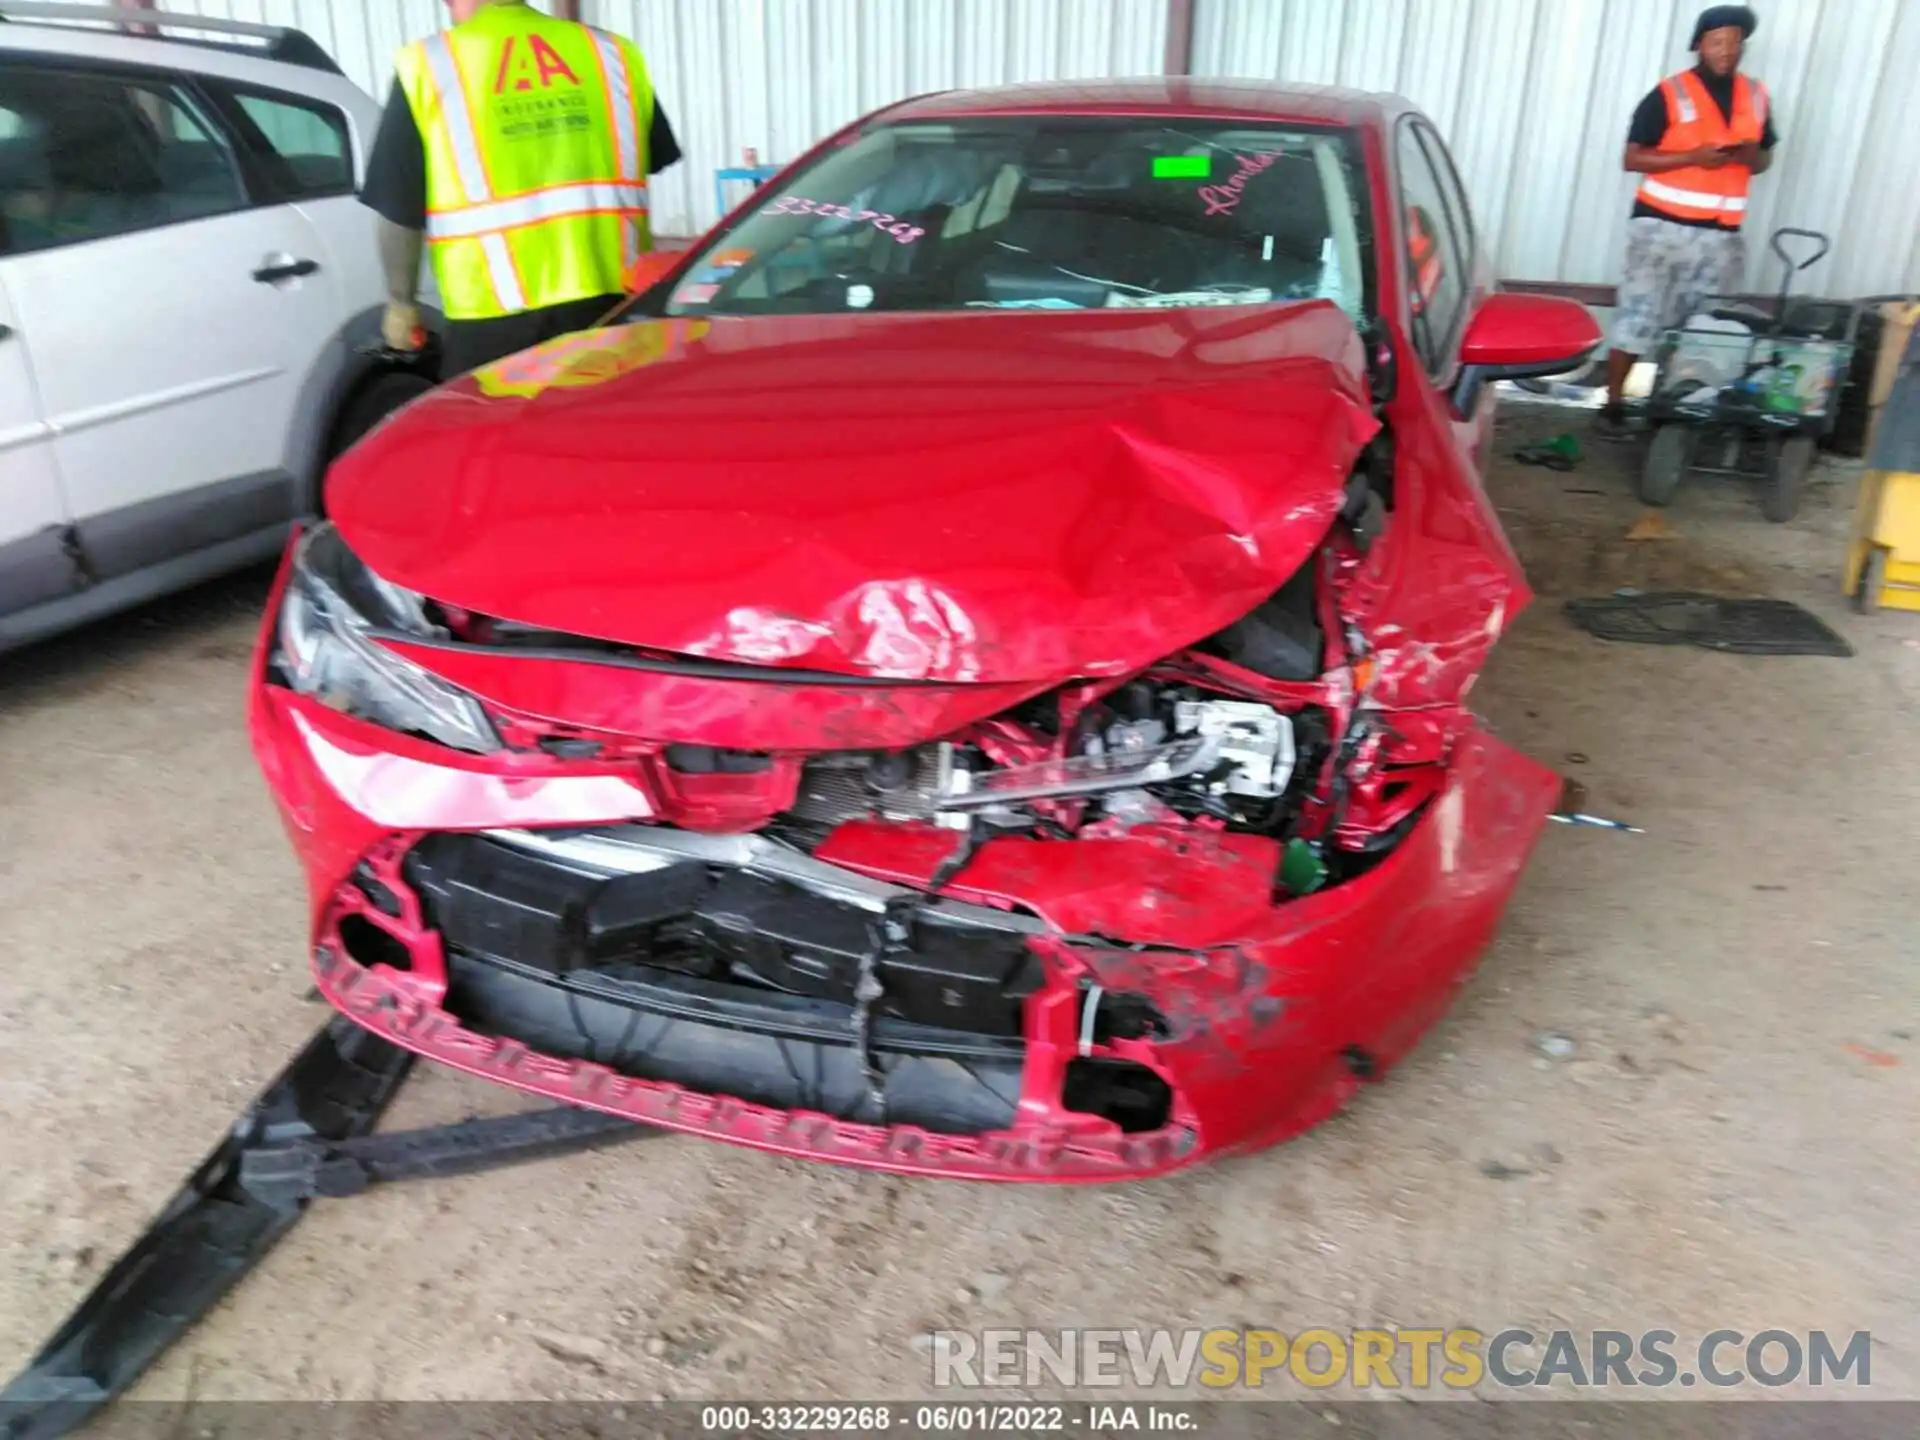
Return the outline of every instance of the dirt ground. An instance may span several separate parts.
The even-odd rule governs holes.
[[[325,1202],[139,1389],[146,1398],[910,1397],[928,1392],[927,1330],[985,1325],[1576,1328],[1872,1331],[1874,1394],[1920,1397],[1920,1259],[1911,1243],[1920,1111],[1920,614],[1854,617],[1836,593],[1853,475],[1829,470],[1795,524],[1767,525],[1744,489],[1696,481],[1667,514],[1680,539],[1631,544],[1622,537],[1639,514],[1621,455],[1601,449],[1568,476],[1500,463],[1492,489],[1540,596],[1510,631],[1474,698],[1499,735],[1590,785],[1589,809],[1645,826],[1644,836],[1550,826],[1480,976],[1408,1063],[1333,1122],[1285,1148],[1156,1182],[1107,1188],[982,1186],[894,1180],[672,1137],[543,1165]],[[215,586],[0,663],[0,1372],[24,1361],[325,1013],[305,996],[301,884],[244,741],[242,683],[264,577]],[[1854,659],[1756,659],[1594,642],[1567,623],[1559,602],[1628,585],[1772,593],[1809,605],[1855,642]],[[416,1073],[391,1115],[395,1126],[517,1107],[506,1092],[430,1068]],[[1569,424],[1566,412],[1509,406],[1498,447]],[[1536,1048],[1548,1031],[1573,1042],[1559,1059]]]

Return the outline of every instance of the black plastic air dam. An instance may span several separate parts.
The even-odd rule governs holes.
[[[1007,1128],[1015,1117],[1023,1066],[1024,1043],[879,1020],[873,1023],[871,1049],[882,1080],[880,1104],[875,1105],[854,1039],[850,1010],[800,997],[761,995],[633,967],[620,974],[577,974],[563,979],[520,966],[454,951],[448,954],[449,988],[444,1006],[471,1030],[516,1040],[543,1054],[595,1062],[634,1078],[659,1080],[772,1107],[815,1112],[862,1123],[914,1125],[937,1133],[970,1134]]]
[[[88,1421],[128,1387],[272,1250],[318,1196],[354,1196],[372,1185],[407,1179],[458,1175],[665,1133],[620,1117],[566,1106],[378,1135],[368,1133],[412,1066],[412,1055],[337,1015],[243,1112],[224,1138],[141,1236],[115,1262],[20,1374],[0,1389],[0,1436],[5,1440],[57,1440]],[[122,1433],[156,1434],[156,1421],[131,1420]],[[184,1421],[172,1411],[160,1428],[178,1432]]]
[[[878,1016],[969,1034],[1017,1039],[1023,1034],[1024,1000],[1043,984],[1043,971],[1020,933],[958,923],[918,908],[903,916],[907,938],[882,944],[875,912],[767,875],[690,860],[638,874],[603,876],[476,834],[436,834],[424,838],[407,858],[405,872],[431,925],[454,951],[564,977],[641,968],[720,982],[748,997],[805,996],[851,1007],[864,958],[873,954],[884,993],[873,1009]]]
[[[1004,1128],[1015,1118],[1024,1060],[1024,1001],[1045,978],[1022,933],[955,921],[907,900],[891,936],[874,910],[777,878],[694,858],[638,873],[598,874],[481,834],[426,836],[406,859],[405,876],[444,944],[449,982],[445,1008],[467,1027],[559,1058],[589,1061],[635,1078],[863,1123],[914,1125],[937,1133],[972,1134]],[[870,965],[883,991],[863,1025],[872,1074],[862,1056],[854,998],[863,967]],[[342,932],[354,959],[375,964],[381,955],[361,955]]]
[[[370,1131],[411,1067],[412,1055],[336,1016],[261,1094],[129,1251],[113,1266],[27,1366],[0,1394],[0,1434],[11,1440],[49,1440],[76,1427],[134,1381],[300,1220],[307,1197],[279,1192],[256,1194],[246,1185],[242,1166],[250,1152],[266,1144],[305,1140],[343,1141]]]

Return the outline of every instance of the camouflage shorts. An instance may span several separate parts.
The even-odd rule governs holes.
[[[1652,350],[1664,330],[1682,324],[1708,295],[1732,293],[1744,273],[1744,241],[1739,231],[1684,225],[1650,217],[1635,217],[1629,221],[1625,272],[1618,288],[1617,309],[1611,336],[1611,347],[1639,356]]]

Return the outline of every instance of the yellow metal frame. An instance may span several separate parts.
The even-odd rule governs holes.
[[[1843,594],[1854,597],[1857,609],[1870,613],[1882,607],[1920,611],[1920,473],[1878,467],[1863,476],[1843,579]],[[1914,337],[1914,327],[1920,323],[1920,303],[1894,302],[1880,307],[1888,329],[1868,399],[1875,415],[1881,414],[1879,407],[1920,403],[1919,377],[1899,372],[1920,339]],[[1877,442],[1870,447],[1869,464],[1875,459],[1894,460],[1894,455],[1879,456]],[[1896,463],[1912,464],[1909,454],[1901,454]]]
[[[1862,479],[1853,537],[1849,549],[1842,592],[1855,598],[1861,610],[1871,611],[1882,607],[1920,611],[1920,473],[1875,470],[1867,472]],[[1867,575],[1871,560],[1873,573]]]

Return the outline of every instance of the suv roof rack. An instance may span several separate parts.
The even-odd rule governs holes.
[[[294,28],[132,7],[128,5],[48,3],[44,0],[0,0],[0,22],[24,21],[36,24],[90,27],[112,22],[147,37],[249,54],[259,54],[273,60],[337,74],[345,73],[329,53],[306,33]],[[241,37],[265,43],[255,46],[222,39],[162,33],[166,29],[204,32],[208,35]]]

